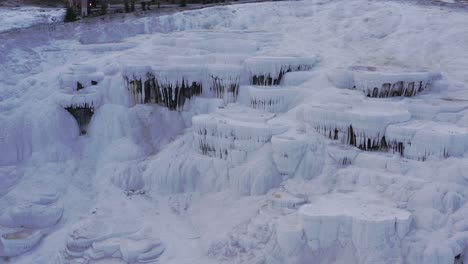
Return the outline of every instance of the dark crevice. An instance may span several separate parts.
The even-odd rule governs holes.
[[[74,117],[78,124],[80,132],[80,135],[83,135],[87,134],[88,125],[94,113],[94,106],[88,104],[84,104],[84,105],[71,106],[64,108]]]
[[[77,82],[77,89],[76,87],[77,91],[82,89],[85,87],[79,82]]]

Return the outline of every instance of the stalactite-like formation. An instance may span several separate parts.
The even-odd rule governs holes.
[[[228,161],[232,164],[241,164],[246,160],[248,153],[259,149],[271,140],[272,135],[278,133],[285,131],[280,128],[274,128],[266,123],[266,118],[263,122],[260,120],[262,114],[253,110],[249,110],[249,114],[254,115],[258,115],[258,119],[252,122],[248,121],[244,121],[228,118],[226,116],[215,114],[198,115],[192,118],[193,144],[193,149],[203,155],[210,157],[214,157]]]
[[[134,79],[134,80],[127,81],[127,86],[130,91],[132,95],[133,101],[134,102],[137,104],[142,104],[144,103],[142,97],[142,80],[140,79]]]
[[[201,95],[202,91],[202,84],[194,82],[190,84],[182,79],[181,83],[176,83],[175,87],[171,84],[161,86],[162,96],[162,100],[155,102],[165,106],[172,110],[176,110],[182,108],[186,100],[191,98],[195,96]],[[155,98],[160,98],[159,95]],[[158,91],[156,88],[156,94]]]
[[[347,157],[345,157],[340,161],[340,165],[344,167],[345,167],[352,164],[352,160]]]
[[[253,109],[266,110],[271,110],[275,108],[275,106],[282,105],[283,101],[281,98],[260,99],[254,98],[250,98],[250,105]]]
[[[217,98],[219,98],[226,99],[227,103],[236,102],[237,100],[238,95],[239,91],[239,80],[238,78],[234,79],[229,79],[229,81],[227,82],[220,78],[215,76],[211,76],[212,80],[212,83],[211,90]]]
[[[186,80],[182,79],[180,82],[163,84],[158,82],[153,74],[148,73],[147,78],[144,82],[140,79],[135,78],[131,80],[126,78],[128,88],[132,95],[133,100],[136,104],[155,103],[166,107],[172,110],[178,110],[182,108],[187,100],[194,96],[198,96],[202,94],[202,84],[195,82],[190,83]]]
[[[297,91],[288,87],[279,87],[269,88],[257,86],[244,86],[246,96],[242,98],[243,103],[251,107],[251,108],[265,111],[273,113],[279,113],[286,112],[288,109],[290,104],[294,99],[297,95]]]
[[[300,65],[294,66],[291,65],[287,66],[282,66],[278,72],[278,73],[275,77],[275,75],[271,73],[261,74],[252,74],[250,78],[250,84],[253,85],[270,86],[274,85],[275,86],[280,85],[282,79],[286,73],[296,71],[304,71],[308,70],[312,67],[311,66],[305,65]]]
[[[198,145],[197,147],[201,154],[211,157],[216,157],[221,159],[228,160],[229,156],[230,155],[242,156],[244,159],[246,154],[249,150],[257,149],[264,145],[268,141],[271,136],[258,136],[254,133],[250,136],[244,137],[237,135],[234,128],[227,134],[223,134],[218,131],[213,130],[209,133],[206,127],[200,127],[193,132],[197,140],[198,138]]]
[[[85,135],[87,132],[88,125],[94,113],[94,106],[86,103],[82,105],[72,105],[68,107],[65,108],[76,120],[78,124],[80,131],[80,135]]]
[[[342,144],[347,144],[358,148],[365,151],[386,151],[396,153],[398,152],[401,156],[404,156],[405,143],[397,141],[387,141],[385,135],[374,137],[370,137],[364,133],[357,133],[351,124],[346,130],[346,132],[341,131],[337,128],[333,128],[318,126],[315,127],[316,131],[330,139],[336,140],[340,140]]]
[[[404,152],[405,146],[403,142],[400,142],[398,141],[393,140],[388,142],[385,141],[386,148],[384,150],[391,151],[394,153],[398,153],[402,156],[404,156]],[[382,138],[385,140],[385,137]]]
[[[198,148],[201,154],[202,154],[209,157],[215,157],[226,160],[228,159],[228,156],[232,149],[230,149],[225,146],[221,147],[216,145],[212,139],[211,141],[209,137],[216,138],[216,135],[208,135],[207,137],[207,130],[208,129],[204,128],[196,131],[195,132],[198,138]]]
[[[332,78],[336,84],[342,88],[356,89],[363,92],[367,97],[378,98],[401,97],[412,97],[430,88],[435,81],[441,78],[440,74],[435,72],[421,71],[416,71],[410,72],[404,71],[400,72],[389,68],[385,68],[379,69],[374,67],[352,66],[346,71],[339,70]]]
[[[366,95],[367,97],[378,98],[398,97],[402,96],[407,97],[411,97],[425,90],[429,87],[429,84],[422,81],[416,82],[409,82],[399,81],[393,84],[389,83],[384,83],[381,87],[367,88]],[[357,86],[352,87],[355,89]]]

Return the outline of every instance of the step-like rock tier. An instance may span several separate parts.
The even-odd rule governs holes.
[[[272,88],[267,86],[241,86],[243,93],[246,93],[246,98],[242,98],[243,102],[242,103],[255,109],[262,110],[274,113],[279,113],[286,112],[290,107],[292,101],[297,97],[298,93],[294,88],[288,87],[276,87]]]
[[[301,206],[308,202],[306,197],[305,197],[293,195],[285,191],[276,191],[271,194],[268,199],[269,203],[269,204],[272,208],[276,208],[280,209],[282,208],[293,209],[297,209]]]
[[[284,127],[272,125],[269,125],[266,121],[274,116],[273,115],[243,107],[239,107],[230,111],[221,110],[213,114],[198,115],[192,118],[194,142],[194,149],[204,155],[228,160],[234,164],[239,164],[244,161],[249,153],[259,149],[265,144],[271,140],[272,135],[279,133],[284,131]]]
[[[425,160],[429,158],[443,159],[452,156],[462,156],[468,149],[468,127],[461,127],[451,123],[416,120],[408,122],[389,125],[386,131],[386,136],[389,142],[400,142],[402,150],[405,157],[421,160]]]
[[[308,135],[293,130],[289,130],[288,132],[281,134],[273,136],[271,140],[272,147],[273,151],[273,159],[279,172],[284,175],[293,175],[304,156],[309,146]]]
[[[67,72],[62,73],[59,80],[59,84],[62,89],[69,89],[80,90],[86,87],[91,86],[98,85],[104,78],[104,73],[98,72],[96,67],[92,65],[84,64],[73,64]]]
[[[245,74],[244,78],[248,76],[248,83],[251,85],[264,85],[268,86],[275,85],[280,85],[285,74],[289,72],[307,71],[313,68],[319,61],[318,57],[278,57],[263,56],[259,57],[254,57],[246,59],[244,64]]]
[[[366,151],[386,151],[399,154],[406,158],[424,161],[429,158],[442,159],[449,157],[461,157],[468,149],[468,128],[452,123],[417,119],[412,121],[410,112],[402,105],[389,101],[381,101],[377,103],[374,99],[363,100],[359,105],[335,104],[331,103],[326,105],[311,105],[306,107],[304,117],[305,121],[310,123],[318,132],[329,139],[353,146]]]
[[[312,251],[321,251],[332,249],[342,252],[338,248],[351,247],[355,249],[355,257],[358,263],[378,263],[384,258],[391,258],[395,256],[401,256],[401,241],[409,231],[412,220],[410,212],[398,208],[393,204],[369,193],[334,193],[311,198],[311,203],[302,206],[299,210],[308,244]]]
[[[44,195],[33,201],[24,201],[21,203],[9,204],[7,209],[0,213],[0,256],[5,257],[12,257],[17,256],[29,251],[36,246],[47,233],[52,228],[59,222],[62,217],[63,211],[63,205],[57,202],[58,197],[54,195]]]
[[[303,118],[314,127],[316,131],[332,140],[336,140],[344,144],[348,144],[359,148],[363,150],[393,150],[393,146],[390,146],[385,136],[386,129],[391,124],[408,121],[411,118],[409,112],[392,103],[380,102],[379,107],[373,102],[364,102],[360,105],[343,105],[339,104],[313,105],[307,106]]]
[[[164,245],[157,239],[150,239],[146,237],[144,233],[139,230],[140,226],[134,226],[134,228],[128,228],[128,226],[119,226],[120,223],[112,223],[111,219],[102,219],[98,220],[90,219],[86,219],[76,224],[70,233],[67,238],[65,254],[68,259],[74,259],[79,262],[84,261],[110,260],[110,261],[118,259],[127,263],[145,263],[156,260],[165,250]]]
[[[361,91],[368,97],[376,98],[399,97],[410,97],[429,89],[435,80],[436,80],[441,76],[437,73],[426,71],[401,71],[382,68],[359,66],[352,66],[345,70],[338,70],[330,75],[333,82],[340,88],[355,89]]]
[[[256,57],[246,58],[240,55],[219,56],[213,55],[186,56],[171,56],[167,57],[168,64],[154,66],[136,65],[125,65],[122,73],[131,97],[134,104],[155,103],[165,106],[172,110],[180,110],[192,96],[199,96],[221,98],[226,103],[236,102],[241,84],[260,85],[279,85],[284,75],[289,72],[304,71],[310,70],[318,61],[318,57]],[[264,104],[270,104],[266,100]]]

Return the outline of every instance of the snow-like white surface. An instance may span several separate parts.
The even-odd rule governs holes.
[[[390,125],[387,129],[387,136],[390,140],[394,140],[405,143],[405,155],[409,157],[424,159],[433,156],[440,158],[452,156],[463,156],[468,149],[468,129],[465,127],[461,127],[450,123],[438,122],[423,122],[418,120],[406,123]]]
[[[401,255],[401,241],[409,232],[412,219],[409,212],[397,208],[384,200],[369,195],[367,193],[357,193],[343,194],[339,193],[319,196],[309,204],[304,205],[299,209],[308,243],[312,251],[325,250],[340,245],[344,248],[333,257],[339,259],[345,256],[338,256],[347,251],[348,247],[355,248],[355,252],[350,256],[358,263],[375,263],[388,261],[395,262],[402,262]]]
[[[328,217],[349,217],[357,220],[373,222],[380,222],[389,221],[393,222],[395,220],[409,222],[410,217],[410,213],[408,212],[389,205],[384,201],[377,199],[373,200],[372,197],[367,197],[363,194],[354,193],[350,194],[336,193],[338,194],[324,195],[316,198],[309,204],[302,206],[299,211],[306,222],[310,218],[317,218],[324,217],[324,221]],[[407,223],[407,228],[409,228],[409,223]]]
[[[0,32],[9,30],[14,29],[22,28],[37,24],[47,24],[61,22],[63,21],[65,13],[65,9],[61,8],[53,8],[31,7],[0,7]]]
[[[269,198],[270,205],[274,208],[285,208],[296,209],[300,206],[306,203],[307,203],[307,201],[306,197],[300,196],[295,196],[287,192],[283,191],[274,191]]]
[[[82,22],[33,27],[1,33],[0,78],[0,257],[8,257],[14,263],[202,263],[412,263],[453,264],[457,256],[466,261],[468,240],[468,162],[468,74],[468,40],[467,15],[465,11],[397,1],[344,0],[326,1],[291,1],[222,6],[161,16],[118,17],[92,23]],[[367,97],[367,88],[401,81],[430,83],[429,87],[411,97]],[[94,109],[75,119],[65,108],[90,107]],[[186,90],[194,81],[201,91]],[[166,101],[157,100],[157,91],[163,93]],[[170,107],[167,101],[174,101],[181,105]]]

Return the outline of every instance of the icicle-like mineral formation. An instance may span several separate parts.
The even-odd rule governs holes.
[[[149,66],[125,66],[123,75],[134,104],[156,103],[173,110],[182,110],[185,104],[191,97],[198,96],[213,97],[223,99],[225,104],[237,101],[241,84],[262,85],[279,85],[284,75],[289,72],[310,70],[319,60],[315,57],[308,58],[288,57],[253,57],[244,61],[237,58],[233,59],[232,64],[228,64],[225,60],[215,57],[192,56],[187,58],[171,57],[175,62],[182,61],[188,63],[183,65],[165,65],[155,71]],[[264,99],[258,98],[258,105],[255,99],[252,103],[254,108],[260,107],[274,111],[284,111],[276,108],[283,108],[285,103],[281,100],[287,101],[287,92],[280,92],[283,94],[276,94],[276,98]]]
[[[77,122],[79,127],[80,135],[84,135],[87,133],[88,125],[93,115],[95,110],[101,104],[101,96],[99,90],[99,83],[104,80],[104,74],[96,71],[96,67],[89,65],[73,65],[68,73],[64,73],[60,78],[61,93],[57,94],[56,98],[56,102],[69,112],[74,117]]]
[[[388,142],[398,142],[398,144],[393,143],[393,147],[403,152],[405,157],[424,161],[430,157],[442,159],[452,156],[462,156],[468,149],[468,128],[464,127],[460,127],[454,124],[441,122],[425,121],[416,120],[408,122],[389,125],[386,131]]]
[[[80,135],[85,135],[87,132],[89,123],[94,113],[94,106],[92,105],[88,105],[87,103],[83,105],[72,105],[68,107],[65,108],[76,120],[78,124],[80,132]]]
[[[241,76],[241,69],[240,65],[213,64],[208,66],[208,70],[209,78],[211,78],[211,83],[206,83],[205,87],[209,86],[212,93],[213,94],[209,96],[213,96],[217,98],[223,99],[225,104],[229,103],[233,103],[237,101],[239,93],[240,80]]]
[[[242,103],[251,107],[255,109],[266,111],[274,113],[279,113],[286,112],[289,108],[290,103],[292,102],[297,95],[297,91],[292,88],[288,87],[274,88],[274,89],[263,86],[241,86],[247,95],[243,101],[247,101]]]
[[[304,116],[304,120],[312,125],[321,134],[333,140],[337,140],[342,143],[351,145],[363,150],[390,150],[397,151],[403,154],[402,145],[400,142],[389,142],[386,137],[385,132],[388,125],[406,121],[410,119],[410,115],[407,111],[403,110],[387,108],[382,105],[380,110],[367,108],[366,106],[348,108],[345,106],[336,106],[331,105],[327,106],[310,106],[307,112]]]
[[[339,70],[329,75],[330,78],[335,85],[340,88],[355,89],[363,92],[368,97],[376,98],[399,97],[411,97],[430,88],[433,82],[439,78],[441,74],[426,71],[408,72],[401,72],[389,70],[390,69],[362,66],[353,66],[345,70]]]
[[[234,164],[239,164],[245,161],[248,153],[257,150],[270,140],[273,135],[284,131],[283,127],[270,125],[265,122],[273,116],[272,115],[246,108],[240,107],[237,109],[233,109],[229,111],[229,115],[224,115],[228,112],[220,110],[215,114],[199,115],[192,118],[194,141],[194,149],[201,154],[208,156],[227,160]]]
[[[198,96],[202,94],[202,84],[194,81],[189,81],[183,78],[173,83],[169,82],[167,83],[163,83],[157,80],[152,73],[147,73],[147,79],[135,79],[137,78],[130,79],[126,78],[127,86],[131,93],[135,104],[154,103],[164,106],[172,110],[178,110],[182,109],[187,100],[188,100],[194,96]]]
[[[316,65],[320,60],[316,57],[253,57],[245,60],[244,64],[246,76],[250,85],[264,85],[268,86],[275,85],[279,85],[284,75],[289,72],[304,71],[309,70]]]

